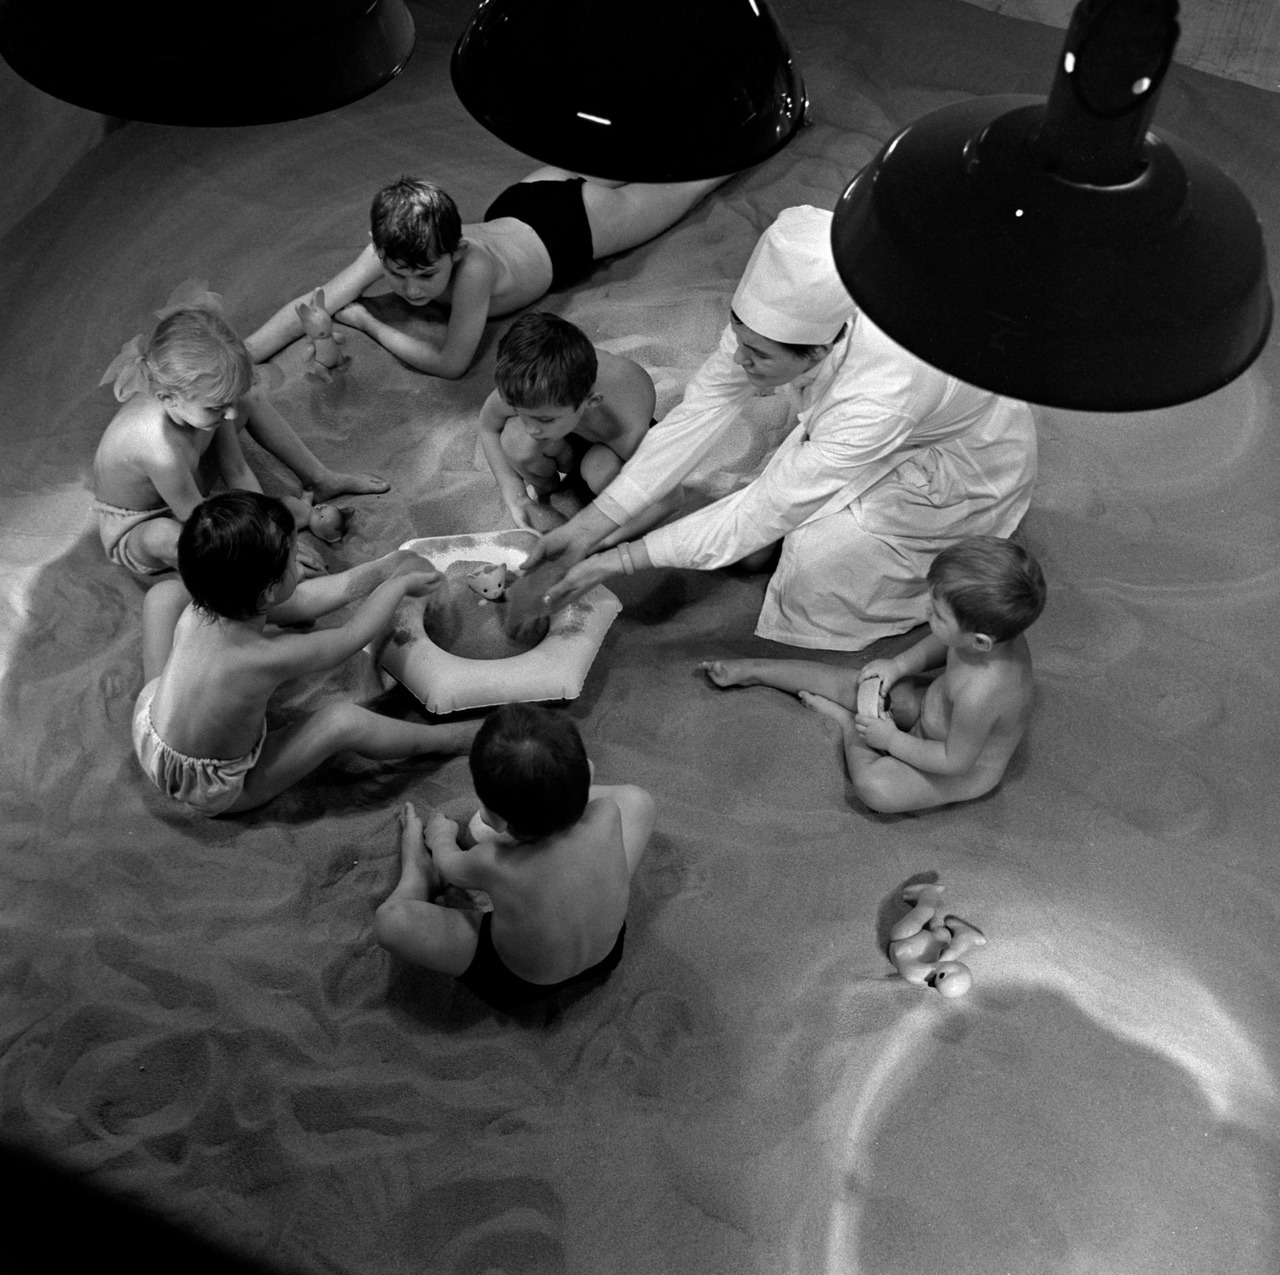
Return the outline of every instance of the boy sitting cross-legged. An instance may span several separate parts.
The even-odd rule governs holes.
[[[261,493],[237,491],[215,495],[198,506],[184,524],[176,549],[181,579],[156,584],[144,598],[144,684],[133,715],[133,743],[143,769],[161,791],[207,816],[243,811],[263,804],[344,749],[374,759],[395,759],[423,753],[457,753],[466,750],[477,728],[474,722],[434,725],[397,720],[348,701],[337,701],[282,729],[268,732],[265,716],[269,698],[286,680],[336,667],[387,630],[403,597],[426,594],[444,581],[419,555],[398,551],[338,574],[299,581],[296,531],[285,504]],[[299,632],[272,631],[267,625],[306,622],[358,601],[358,607],[342,626]]]
[[[533,1002],[567,985],[607,974],[621,959],[631,879],[655,824],[652,796],[639,787],[592,785],[592,769],[576,727],[568,717],[537,706],[512,704],[489,714],[475,738],[470,755],[471,774],[482,806],[466,831],[438,811],[428,811],[425,830],[411,803],[402,811],[401,874],[397,886],[375,914],[375,934],[381,945],[408,962],[462,978],[478,994],[503,1008]],[[493,912],[464,911],[435,902],[449,885],[486,891],[492,902]]]
[[[496,387],[483,406],[480,419],[480,442],[510,515],[518,526],[544,531],[564,520],[548,505],[548,497],[565,483],[579,477],[593,495],[605,489],[635,452],[652,423],[656,396],[651,376],[633,360],[596,348],[576,325],[551,313],[536,311],[520,316],[499,341],[495,370]],[[679,488],[603,541],[604,548],[648,530],[680,504],[683,495]]]
[[[761,685],[789,691],[839,724],[851,780],[860,799],[872,809],[889,813],[919,810],[978,797],[996,787],[1027,728],[1035,686],[1029,649],[1023,633],[1043,610],[1046,591],[1041,568],[1025,549],[1010,540],[974,535],[939,552],[928,570],[930,635],[893,658],[872,660],[857,670],[808,661],[773,660],[706,661],[699,666],[720,687]],[[872,691],[865,712],[858,705],[878,679],[879,697]]]

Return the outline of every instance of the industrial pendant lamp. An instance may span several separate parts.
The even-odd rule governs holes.
[[[1178,37],[1177,0],[1083,0],[1074,11],[1048,100],[1021,96],[984,97],[946,107],[921,118],[894,137],[844,191],[835,210],[832,239],[837,269],[856,302],[889,336],[927,362],[972,384],[1036,403],[1081,410],[1128,411],[1168,406],[1200,397],[1228,383],[1251,365],[1266,341],[1273,314],[1261,228],[1243,193],[1207,159],[1147,129]]]
[[[484,127],[515,148],[543,162],[595,177],[625,181],[668,182],[723,176],[760,162],[783,147],[803,122],[807,105],[803,84],[785,37],[764,0],[483,0],[457,43],[452,60],[452,80],[462,104]]]
[[[193,126],[261,124],[303,117],[338,108],[377,89],[401,70],[413,49],[414,24],[403,0],[135,0],[66,6],[51,0],[0,0],[0,54],[19,75],[46,93],[77,106],[130,120]]]

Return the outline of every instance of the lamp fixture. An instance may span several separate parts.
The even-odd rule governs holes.
[[[848,185],[834,211],[832,242],[837,269],[856,302],[890,337],[927,362],[967,382],[1022,400],[1071,409],[1120,412],[1163,407],[1200,397],[1230,382],[1252,363],[1266,343],[1273,311],[1261,227],[1244,194],[1218,168],[1183,143],[1148,130],[1178,35],[1177,0],[1080,0],[1068,29],[1049,97],[980,97],[927,114],[898,133]]]
[[[136,0],[68,6],[46,0],[0,0],[0,54],[16,73],[42,91],[74,105],[129,120],[189,126],[222,126],[273,123],[334,110],[370,93],[399,73],[413,50],[414,24],[403,0],[219,0],[215,5],[189,0]]]
[[[724,176],[760,162],[783,147],[804,121],[807,105],[803,83],[781,29],[764,0],[482,0],[455,47],[451,67],[454,87],[465,108],[489,131],[532,158],[579,173],[618,181],[673,182]]]

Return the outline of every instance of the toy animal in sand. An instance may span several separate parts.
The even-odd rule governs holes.
[[[505,564],[500,563],[470,572],[465,578],[466,585],[479,595],[483,601],[497,601],[504,597],[507,586],[515,576]]]
[[[943,915],[941,900],[946,888],[933,882],[906,886],[902,898],[915,906],[891,928],[888,954],[903,980],[920,987],[932,987],[945,997],[952,998],[965,994],[973,984],[971,970],[957,958],[988,942],[982,931],[953,914]]]
[[[304,334],[309,338],[311,349],[308,377],[328,382],[332,380],[332,370],[344,366],[350,357],[340,348],[346,337],[336,330],[333,319],[326,309],[323,288],[318,288],[303,302],[296,303],[295,310],[300,320]]]
[[[313,505],[310,513],[308,523],[309,530],[318,538],[329,543],[333,543],[341,539],[345,532],[350,510],[327,504]]]

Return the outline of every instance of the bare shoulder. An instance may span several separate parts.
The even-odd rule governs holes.
[[[608,430],[622,446],[618,449],[625,460],[632,454],[652,422],[656,405],[656,391],[650,374],[635,361],[597,348],[597,375],[595,390],[601,397],[599,413],[609,424]],[[596,433],[604,433],[597,424]]]
[[[474,292],[483,290],[486,295],[492,293],[499,274],[499,266],[491,251],[485,244],[474,239],[464,238],[462,242],[463,254],[456,264],[451,286],[453,297],[456,304],[459,288]]]
[[[653,381],[647,370],[633,359],[596,347],[597,365],[597,390],[606,395],[651,394],[655,391]]]

